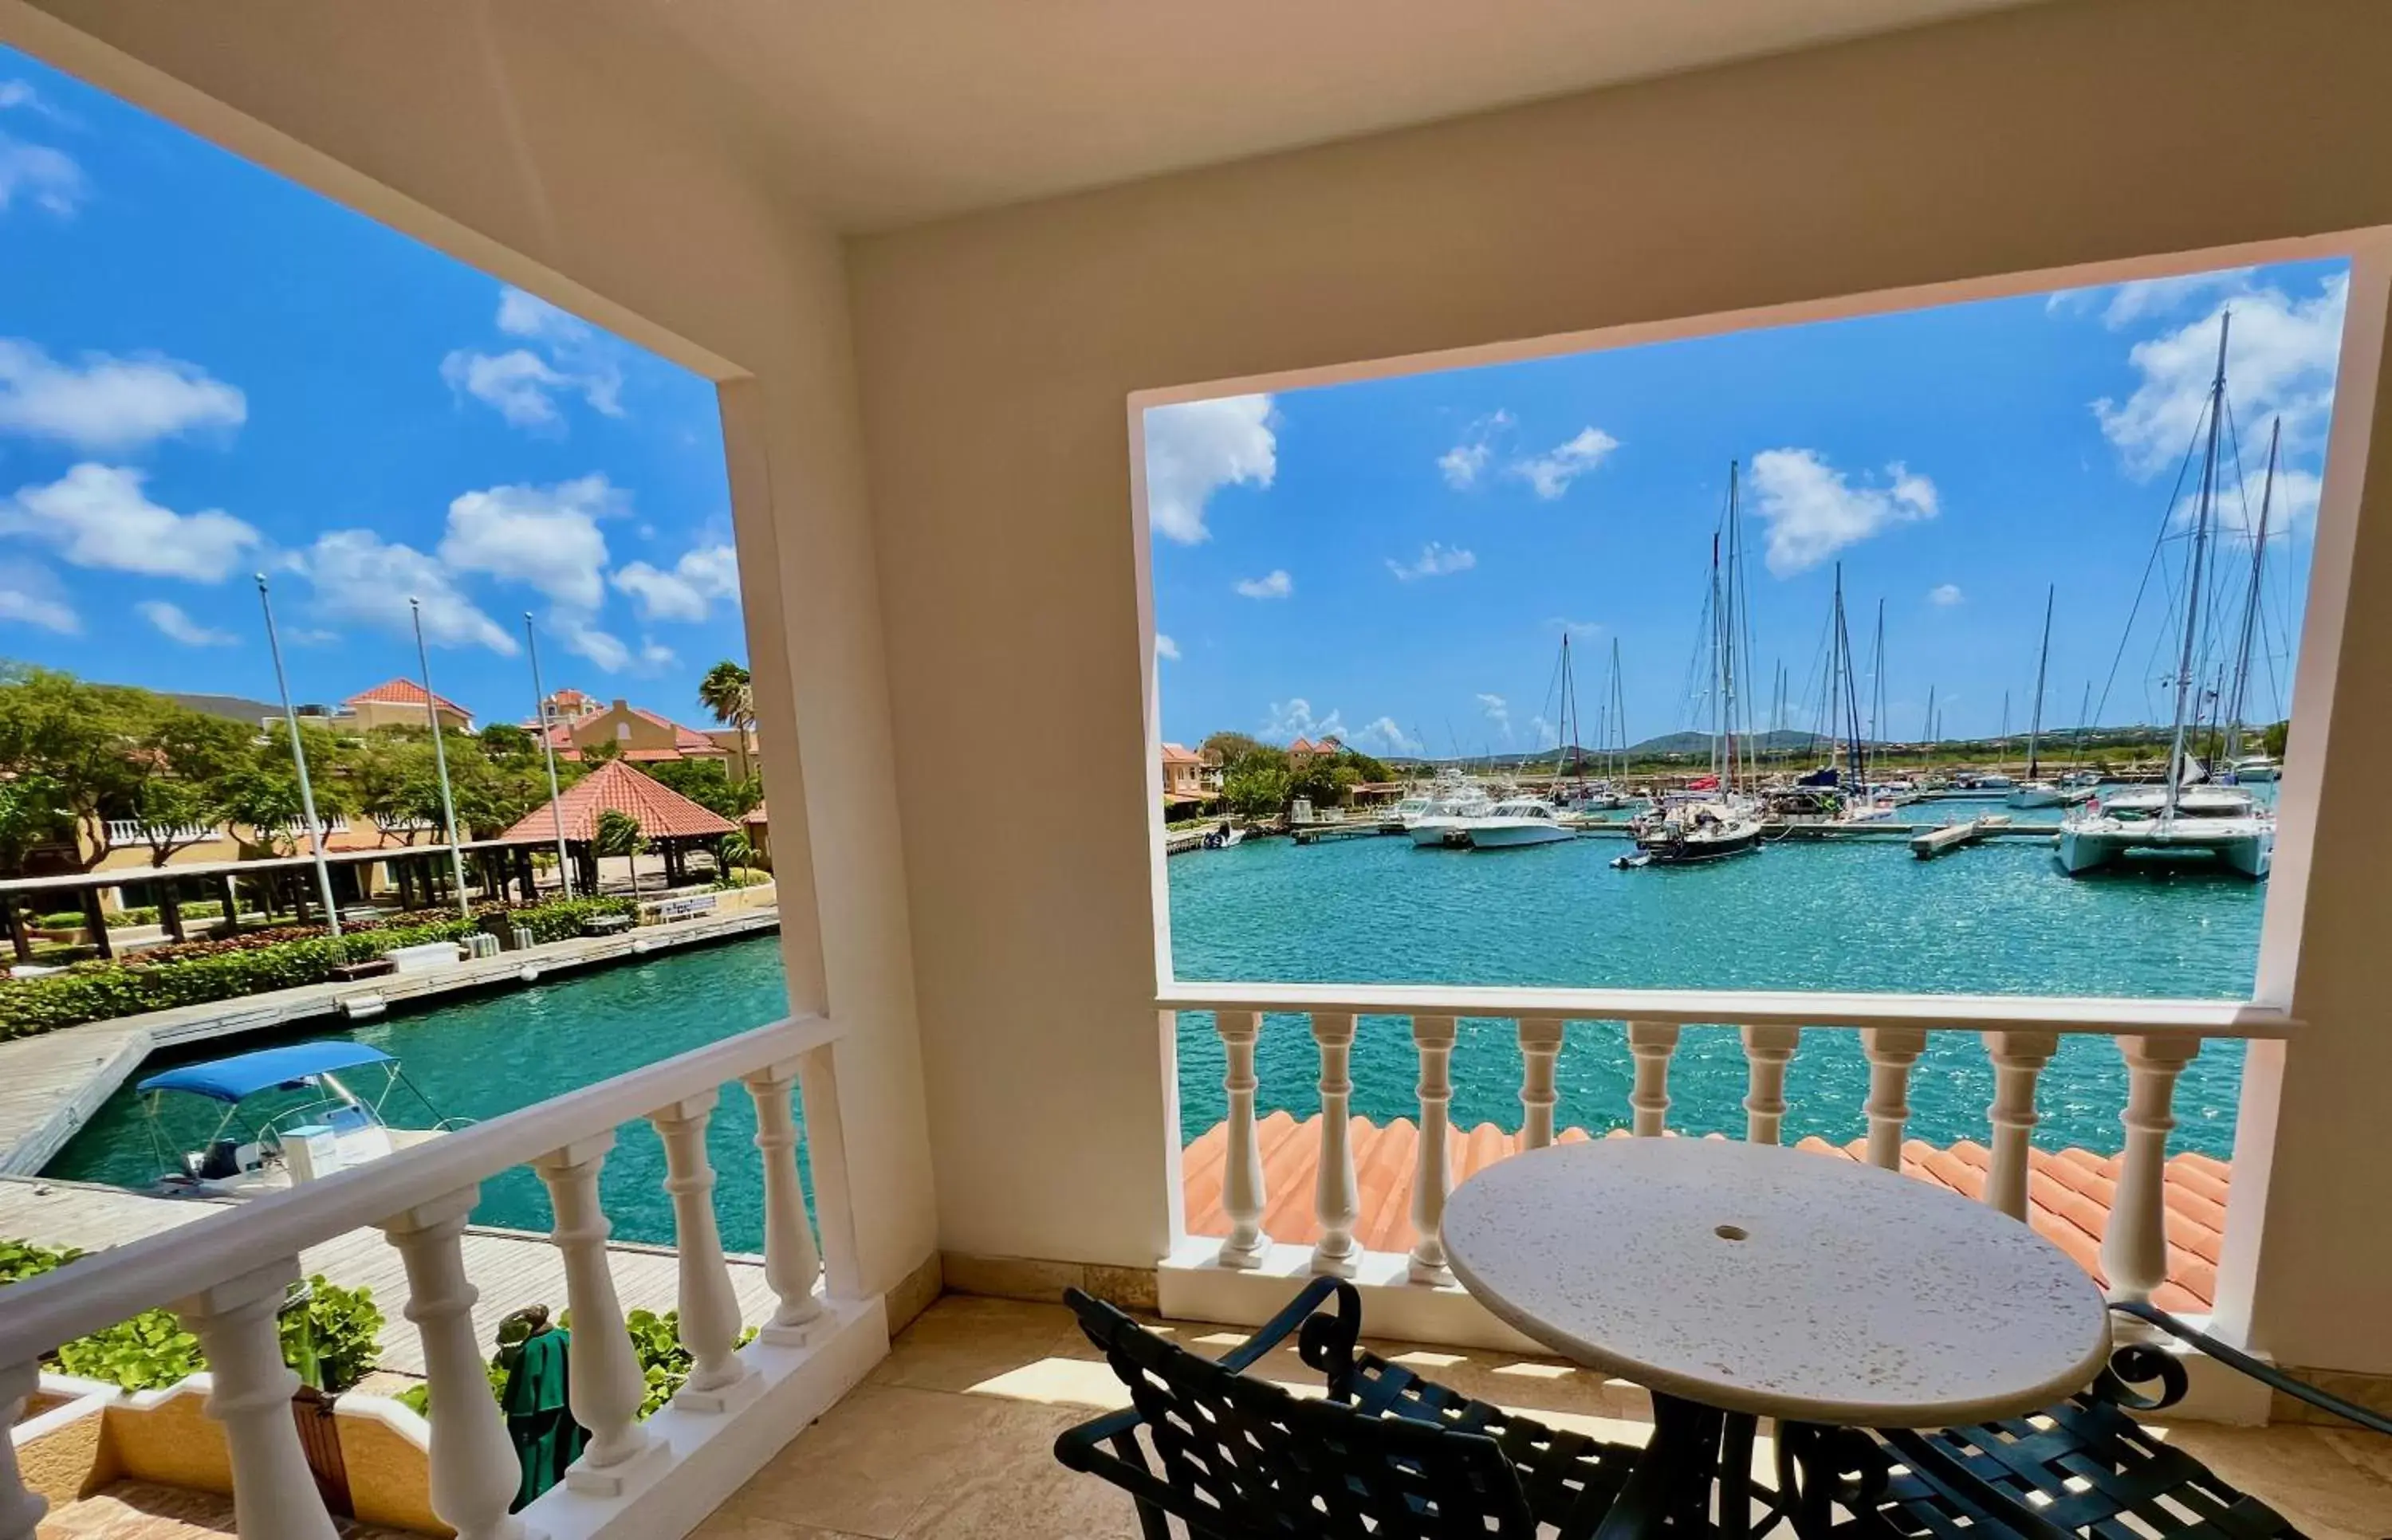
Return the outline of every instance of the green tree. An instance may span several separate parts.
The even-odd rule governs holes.
[[[1291,780],[1285,768],[1265,763],[1243,762],[1226,776],[1223,795],[1235,813],[1258,818],[1274,816],[1286,809],[1291,796]]]
[[[160,696],[128,687],[88,684],[62,671],[9,665],[0,670],[0,778],[48,788],[45,795],[55,799],[46,821],[51,827],[79,834],[78,863],[84,871],[96,866],[110,848],[107,825],[112,810],[131,808],[149,770],[133,752]]]
[[[601,811],[593,832],[593,842],[597,855],[602,857],[621,856],[629,861],[632,892],[638,893],[637,856],[647,848],[641,826],[636,817],[618,809],[610,809]]]
[[[414,845],[418,833],[441,823],[436,770],[428,732],[421,729],[385,728],[366,735],[352,757],[349,784],[358,810],[375,823],[380,844]]]
[[[1341,751],[1337,762],[1342,766],[1354,769],[1359,782],[1386,783],[1398,779],[1396,772],[1384,762],[1372,756],[1349,747]]]
[[[585,765],[593,766],[619,758],[622,753],[620,745],[610,739],[581,748],[581,760]]]
[[[659,783],[723,817],[735,821],[753,809],[762,797],[760,784],[753,780],[734,781],[722,762],[711,758],[659,762],[644,768]]]
[[[748,667],[727,659],[712,666],[703,678],[697,691],[698,703],[711,712],[717,721],[734,730],[739,744],[739,779],[744,782],[753,775],[747,746],[748,734],[755,722],[752,679]]]
[[[528,731],[511,723],[499,722],[487,725],[477,736],[483,757],[495,763],[509,764],[537,760],[540,757],[538,742]]]
[[[1216,755],[1221,764],[1227,767],[1235,765],[1256,751],[1276,754],[1280,752],[1246,733],[1224,731],[1215,732],[1204,739],[1200,746],[1200,752]]]
[[[254,735],[239,722],[201,713],[158,696],[149,711],[132,748],[136,759],[152,770],[139,781],[126,805],[130,816],[140,821],[142,840],[150,848],[152,866],[164,866],[175,851],[208,838],[228,815],[227,796],[229,778],[254,754]]]

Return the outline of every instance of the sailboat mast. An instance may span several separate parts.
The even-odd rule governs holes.
[[[1722,706],[1725,723],[1724,759],[1726,770],[1722,782],[1722,791],[1732,789],[1738,761],[1736,655],[1741,620],[1737,580],[1741,563],[1738,510],[1738,464],[1732,459],[1726,526],[1725,602],[1722,614]]]
[[[1878,606],[1873,651],[1871,699],[1865,749],[1870,753],[1879,752],[1881,725],[1884,721],[1885,692],[1884,675],[1884,601],[1881,596]],[[1867,782],[1865,766],[1864,785]]]
[[[2241,754],[2249,670],[2262,598],[2263,565],[2271,509],[2272,491],[2281,435],[2281,416],[2272,424],[2260,514],[2256,534],[2226,728],[2224,758],[2230,766]]]
[[[2209,419],[2185,602],[2185,623],[2177,671],[2175,712],[2167,783],[2163,806],[2163,820],[2172,822],[2178,809],[2180,784],[2185,766],[2188,693],[2192,688],[2191,671],[2198,635],[2199,612],[2219,459],[2227,353],[2231,309],[2221,313],[2217,360],[2208,405]]]
[[[2091,684],[2089,679],[2086,681],[2072,748],[2072,763],[2081,762],[2084,735],[2090,723],[2091,703]]]
[[[1931,758],[1935,738],[1936,688],[1931,682],[1923,731],[1923,736],[1929,757]]]
[[[2027,778],[2031,781],[2037,778],[2040,726],[2048,674],[2048,648],[2056,589],[2054,585],[2048,588],[2046,614],[2039,654],[2038,668],[2031,719],[2027,770]]]
[[[1621,685],[1619,642],[1615,635],[1612,645],[1609,721],[1609,736],[1606,740],[1606,774],[1616,781],[1624,771],[1627,740],[1624,725],[1624,696]],[[1612,754],[1609,744],[1617,744],[1617,754]]]
[[[1714,776],[1722,776],[1722,749],[1725,724],[1723,707],[1723,659],[1724,628],[1722,620],[1720,552],[1721,536],[1715,532],[1712,543],[1710,584],[1712,636],[1712,651],[1710,770]],[[1723,776],[1720,784],[1726,785]]]

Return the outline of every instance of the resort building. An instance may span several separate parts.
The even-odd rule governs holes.
[[[1690,1147],[1681,1036],[1733,1050],[1723,1145],[1764,1160],[1826,1044],[1863,1064],[1833,1106],[1881,1192],[1906,1168],[1912,1076],[1965,1088],[1984,1168],[1915,1185],[2020,1241],[2035,1210],[2081,1217],[2109,1297],[2184,1304],[2217,1340],[2379,1405],[2392,1405],[2392,1184],[2379,1179],[2392,1059],[2392,372],[2391,8],[2377,0],[1818,0],[1817,4],[1080,6],[1027,26],[1015,7],[211,0],[0,0],[0,38],[715,381],[775,842],[789,1016],[0,1290],[0,1401],[32,1401],[44,1355],[139,1308],[173,1306],[207,1350],[211,1417],[243,1534],[329,1540],[334,1531],[291,1414],[276,1315],[306,1257],[397,1250],[434,1404],[429,1506],[459,1534],[603,1540],[742,1534],[1134,1535],[1128,1498],[1051,1461],[1057,1435],[1118,1390],[1057,1299],[1084,1288],[1214,1353],[1325,1276],[1351,1283],[1369,1335],[1418,1345],[1404,1363],[1513,1404],[1561,1374],[1468,1287],[1448,1249],[1448,1192],[1549,1158],[1462,1156],[1450,1070],[1457,1042],[1489,1035],[1519,1055],[1509,1139],[1550,1145],[1564,1045],[1598,1039],[1631,1067],[1601,1092],[1638,1158]],[[1150,541],[1166,520],[1202,535],[1202,502],[1141,472],[1138,408],[1973,300],[2172,279],[2296,255],[2350,259],[2342,346],[2257,978],[2249,999],[2194,1001],[1735,989],[1615,990],[1178,978],[1173,967]],[[489,1189],[537,1181],[551,1198],[572,1321],[571,1410],[592,1439],[568,1481],[511,1517],[519,1471],[485,1367],[518,1276],[467,1219]],[[2162,1349],[2189,1394],[2164,1448],[2247,1454],[2241,1479],[2314,1534],[2390,1534],[2381,1443],[2333,1447],[2266,1422],[2296,1409],[2194,1352]],[[1725,1259],[1832,1232],[1917,1258],[1918,1233],[1796,1196],[1736,1215],[1631,1183],[1650,1230],[1588,1257],[1593,1283],[1663,1231]],[[2055,1172],[2037,1139],[2039,1078],[2063,1055],[2112,1068],[2119,1125],[2093,1171]],[[622,1319],[632,1277],[665,1278],[695,1368],[650,1417]],[[2240,1077],[2230,1184],[2169,1163],[2188,1068]],[[988,744],[1069,744],[1067,798],[958,795]],[[1358,1040],[1398,1056],[1406,1130],[1358,1156],[1348,1100]],[[566,748],[690,755],[682,729],[620,704],[552,726]],[[605,1247],[635,1166],[670,1195],[675,1257]],[[726,1253],[714,1194],[735,1162],[760,1195],[761,1262]],[[1934,1306],[1852,1286],[1808,1352]],[[569,841],[602,795],[656,807],[622,763],[580,783]],[[0,1462],[0,1536],[32,1535],[41,1502]],[[1935,1360],[1993,1364],[1974,1316],[1952,1310]],[[1732,1265],[1719,1260],[1650,1294],[1675,1317]],[[1644,1427],[1645,1399],[1594,1384],[1587,1417]],[[1321,1113],[1262,1126],[1264,1082]],[[518,1019],[526,1034],[572,1003],[547,983]],[[1644,580],[1625,517],[1618,568],[1589,585]],[[2197,1278],[2170,1249],[2181,1236],[2216,1253]],[[1180,1094],[1200,1050],[1206,1099]]]
[[[1325,735],[1317,740],[1300,735],[1288,744],[1286,752],[1292,761],[1305,761],[1317,758],[1332,757],[1343,752],[1344,745],[1336,737]]]
[[[338,710],[324,720],[334,729],[365,732],[386,727],[427,728],[427,693],[422,684],[405,678],[394,679],[345,698]],[[435,709],[443,730],[465,732],[474,731],[472,714],[445,697],[437,697]]]
[[[578,761],[600,745],[613,745],[624,759],[638,764],[696,758],[734,762],[734,748],[704,732],[686,727],[618,698],[603,705],[577,691],[559,691],[543,703],[544,715],[549,715],[548,738],[559,759]],[[526,729],[538,731],[540,723],[526,722]]]
[[[1200,754],[1174,742],[1161,744],[1160,757],[1164,779],[1164,796],[1167,805],[1207,801],[1220,795],[1224,770],[1218,755],[1208,750]]]

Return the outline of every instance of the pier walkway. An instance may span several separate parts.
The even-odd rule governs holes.
[[[232,1200],[153,1197],[103,1185],[0,1175],[0,1236],[94,1252],[185,1224],[206,1222],[239,1205]],[[535,1302],[562,1310],[567,1297],[562,1262],[547,1237],[519,1231],[473,1226],[462,1238],[465,1271],[480,1293],[473,1313],[476,1341],[492,1342],[504,1315]],[[377,1230],[361,1227],[302,1252],[303,1270],[345,1288],[366,1287],[384,1317],[378,1368],[420,1378],[425,1373],[420,1339],[402,1315],[410,1293],[400,1253]],[[614,1244],[608,1247],[612,1275],[624,1309],[670,1310],[677,1302],[678,1254],[670,1248]],[[767,1320],[775,1305],[760,1259],[732,1255],[729,1265],[744,1324]]]
[[[158,1049],[323,1020],[332,1028],[348,1024],[342,1002],[375,995],[387,1006],[465,991],[523,986],[525,969],[540,976],[774,928],[778,925],[777,907],[760,907],[644,926],[614,936],[573,938],[425,973],[323,983],[67,1028],[0,1043],[0,1175],[33,1174],[58,1152],[90,1116]]]

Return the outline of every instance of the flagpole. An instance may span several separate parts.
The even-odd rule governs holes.
[[[271,656],[291,743],[313,861],[330,935],[337,940],[342,935],[338,908],[332,894],[329,870],[298,722],[280,656],[266,575],[255,575]],[[229,924],[237,919],[229,911],[226,917]]]
[[[454,873],[461,916],[470,921],[473,915],[445,752],[444,736],[438,711],[438,698],[433,689],[421,618],[420,599],[410,599],[427,713],[436,754],[436,762]]]
[[[569,858],[554,757],[549,726],[547,703],[538,664],[535,631],[531,611],[524,615],[527,652],[535,692],[535,719],[542,748],[552,796],[552,812],[553,817],[563,897],[569,899],[573,895]]]

